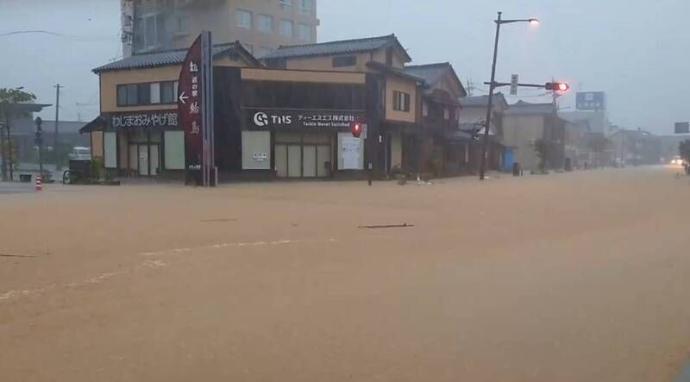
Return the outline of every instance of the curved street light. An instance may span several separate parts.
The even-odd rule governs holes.
[[[496,85],[495,77],[500,28],[504,24],[519,23],[523,22],[532,25],[539,25],[540,21],[536,18],[520,19],[502,19],[502,12],[499,11],[497,19],[493,21],[496,23],[496,30],[491,77],[491,81],[489,85],[489,94],[486,121],[483,140],[479,176],[480,180],[484,180],[485,176],[489,136],[489,132],[491,125],[491,121],[493,101],[493,95]]]

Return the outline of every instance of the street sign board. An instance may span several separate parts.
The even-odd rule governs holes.
[[[519,75],[517,74],[513,74],[511,77],[510,95],[517,95],[518,93]]]
[[[195,178],[202,180],[204,186],[212,185],[216,181],[211,179],[214,165],[213,138],[213,105],[211,36],[209,32],[204,32],[196,39],[188,51],[180,72],[177,98],[179,121],[185,134],[186,172],[201,175]]]
[[[690,122],[677,122],[679,123],[675,123],[675,134],[686,134],[690,133]]]
[[[301,129],[305,128],[316,129],[350,129],[353,123],[364,120],[364,113],[360,111],[342,110],[334,110],[330,111],[318,110],[299,110],[245,108],[244,110],[246,125],[249,129]]]
[[[202,126],[203,88],[201,71],[202,65],[201,61],[202,55],[202,51],[201,36],[199,36],[191,46],[183,63],[179,78],[178,95],[178,113],[180,122],[185,134],[186,170],[192,172],[197,171],[201,171],[202,163],[203,140],[202,137]]]
[[[606,109],[606,97],[604,92],[578,92],[576,95],[576,106],[577,110],[593,111],[598,110],[602,110]]]

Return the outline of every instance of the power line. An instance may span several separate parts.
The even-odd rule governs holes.
[[[84,42],[93,41],[112,41],[119,40],[119,37],[91,36],[84,36],[72,35],[56,32],[45,30],[19,30],[15,31],[0,33],[0,37],[5,37],[17,35],[36,34],[42,34],[57,37],[69,39],[75,41],[80,41]]]

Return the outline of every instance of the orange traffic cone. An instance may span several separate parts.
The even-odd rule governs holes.
[[[42,191],[43,189],[42,176],[38,176],[36,177],[35,186],[35,190],[38,191]]]

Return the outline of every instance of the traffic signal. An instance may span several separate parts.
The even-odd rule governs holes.
[[[358,138],[360,137],[363,131],[363,126],[361,123],[357,122],[356,122],[352,124],[351,129],[351,130],[353,137]]]
[[[550,82],[545,84],[545,89],[548,90],[560,92],[567,92],[570,88],[569,84],[568,84],[564,82]]]

